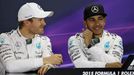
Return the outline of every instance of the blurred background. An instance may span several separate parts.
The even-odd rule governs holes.
[[[125,61],[129,54],[134,54],[134,9],[133,11],[134,4],[134,0],[0,0],[0,27],[0,33],[10,31],[13,29],[15,29],[18,27],[17,16],[18,11],[21,6],[27,2],[35,2],[39,4],[45,10],[51,10],[55,12],[54,16],[46,19],[47,24],[45,28],[45,34],[43,35],[47,35],[51,40],[54,54],[55,53],[62,53],[64,62],[62,66],[60,67],[73,67],[73,65],[68,55],[67,48],[68,50],[67,46],[68,38],[78,32],[82,32],[81,31],[83,27],[83,13],[84,7],[85,7],[91,2],[97,2],[102,4],[103,5],[108,16],[107,17],[107,21],[105,29],[111,32],[116,33],[122,37],[123,38],[124,50],[123,62]]]

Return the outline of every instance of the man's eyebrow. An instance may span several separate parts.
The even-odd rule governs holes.
[[[91,18],[87,18],[90,19],[95,19],[93,17],[89,17]]]
[[[103,17],[104,19],[104,16],[100,15],[97,17]]]

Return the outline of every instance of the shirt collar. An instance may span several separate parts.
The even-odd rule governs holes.
[[[21,38],[25,40],[28,39],[30,39],[25,37],[21,34],[19,27],[17,29],[17,33]],[[37,34],[35,34],[34,38],[40,36]]]
[[[20,37],[25,40],[29,38],[24,37],[21,33],[19,28],[17,28],[17,33],[19,36]]]

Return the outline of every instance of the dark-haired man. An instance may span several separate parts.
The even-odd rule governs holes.
[[[106,17],[107,15],[104,11],[103,5],[95,3],[91,3],[85,8],[84,13],[84,21],[85,31],[84,29],[81,33],[77,33],[76,35],[70,37],[68,41],[68,52],[73,63],[76,68],[120,68],[122,64],[121,63],[122,58],[123,54],[123,51],[122,38],[116,34],[111,33],[105,30],[104,29],[106,21]]]

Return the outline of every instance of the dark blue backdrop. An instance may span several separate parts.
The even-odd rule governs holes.
[[[124,50],[124,55],[123,62],[127,56],[134,53],[134,39],[133,41],[134,35],[134,15],[133,17],[134,11],[133,9],[134,5],[134,0],[0,0],[0,27],[0,33],[4,32],[9,31],[12,29],[16,29],[18,25],[17,24],[17,14],[19,9],[21,5],[27,2],[35,2],[41,5],[44,10],[51,10],[55,12],[54,16],[46,19],[47,21],[47,25],[45,29],[45,35],[49,36],[51,40],[53,47],[53,51],[56,53],[62,53],[63,55],[64,63],[63,67],[67,66],[71,66],[72,64],[67,52],[67,41],[70,36],[75,34],[77,32],[81,32],[81,30],[83,27],[83,11],[84,7],[88,5],[91,2],[96,2],[101,3],[103,4],[107,14],[108,14],[107,19],[106,29],[119,35],[123,38]]]

